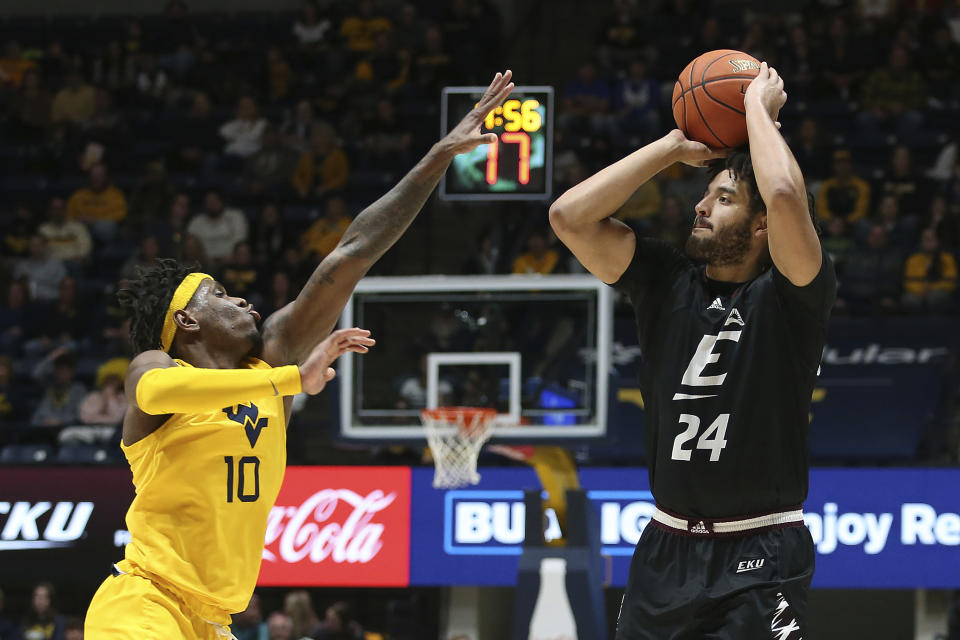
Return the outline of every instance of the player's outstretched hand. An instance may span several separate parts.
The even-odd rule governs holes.
[[[493,133],[481,134],[481,125],[487,114],[501,104],[511,92],[515,85],[511,82],[512,70],[507,70],[502,73],[497,73],[476,107],[465,116],[463,120],[444,137],[440,143],[444,150],[455,155],[470,151],[482,144],[489,144],[497,141],[497,136]]]
[[[780,110],[787,100],[787,94],[784,90],[784,82],[775,69],[768,66],[766,62],[762,62],[757,76],[750,82],[744,96],[744,102],[746,107],[753,105],[761,106],[770,116],[772,120],[776,121]]]
[[[694,141],[687,139],[683,132],[678,129],[674,129],[666,136],[675,146],[678,161],[691,166],[698,167],[704,166],[712,160],[724,157],[729,153],[729,149],[713,149],[700,142]]]
[[[368,347],[375,345],[375,340],[370,337],[370,331],[356,327],[334,331],[330,336],[315,347],[303,363],[299,366],[301,377],[302,390],[311,395],[316,394],[323,390],[326,384],[335,377],[335,371],[331,366],[334,361],[348,351],[360,353],[368,353]]]

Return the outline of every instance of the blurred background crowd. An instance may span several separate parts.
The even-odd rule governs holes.
[[[769,61],[786,79],[789,100],[780,120],[803,170],[841,283],[834,315],[944,315],[958,312],[957,259],[960,248],[960,9],[950,0],[882,0],[749,3],[732,1],[622,0],[589,9],[550,12],[541,2],[517,9],[508,31],[497,4],[488,0],[454,0],[443,4],[377,0],[308,2],[295,12],[198,13],[176,0],[158,12],[136,16],[11,17],[0,19],[0,247],[0,443],[109,443],[125,410],[122,381],[130,353],[128,328],[114,297],[119,285],[159,256],[195,261],[266,315],[290,301],[314,267],[334,247],[355,214],[394,184],[438,136],[440,90],[447,85],[485,85],[493,70],[512,65],[520,82],[558,87],[554,195],[673,127],[669,98],[676,75],[686,62],[705,50],[730,47]],[[373,269],[375,274],[576,272],[581,269],[545,225],[548,202],[455,205],[432,200],[403,240]],[[639,189],[616,215],[647,235],[682,245],[704,186],[703,172],[678,164]],[[117,461],[115,448],[30,451],[66,462]],[[556,61],[532,51],[559,32],[570,36]],[[552,21],[539,37],[530,26]]]

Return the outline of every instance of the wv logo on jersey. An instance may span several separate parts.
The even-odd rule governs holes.
[[[243,425],[252,449],[255,446],[262,429],[268,426],[268,418],[264,417],[260,418],[258,406],[250,402],[249,406],[241,404],[234,409],[233,407],[227,407],[222,410],[230,420]]]
[[[681,385],[689,387],[709,387],[722,385],[727,374],[723,373],[716,375],[703,375],[706,367],[719,361],[720,353],[716,351],[717,343],[723,341],[739,342],[745,322],[737,309],[733,307],[725,320],[721,331],[716,335],[704,335],[701,340],[683,375]],[[676,392],[672,400],[698,399],[714,397],[718,394],[695,394]]]

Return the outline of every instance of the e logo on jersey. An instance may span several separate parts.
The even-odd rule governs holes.
[[[743,328],[745,324],[738,310],[733,308],[724,323],[723,328],[717,335],[704,335],[701,340],[683,375],[681,385],[693,387],[721,386],[725,379],[726,373],[711,376],[703,375],[704,371],[708,365],[718,362],[720,355],[715,349],[718,342],[725,341],[739,342],[742,331],[738,328],[732,329],[726,329],[731,326]],[[713,397],[717,394],[690,394],[676,392],[672,400],[696,399]]]
[[[222,410],[230,420],[243,425],[252,449],[255,446],[262,429],[268,426],[268,417],[260,418],[258,406],[250,402],[249,406],[241,404],[236,406],[236,410],[232,407],[227,407]]]

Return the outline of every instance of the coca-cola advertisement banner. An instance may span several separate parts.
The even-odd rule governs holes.
[[[12,589],[27,588],[40,579],[50,580],[62,585],[85,585],[98,583],[108,575],[112,564],[123,557],[123,547],[128,540],[124,519],[126,511],[134,496],[129,468],[0,467],[0,585]]]
[[[411,506],[411,470],[407,467],[289,467],[278,499],[269,516],[259,584],[266,586],[406,586],[409,582],[410,514]]]

